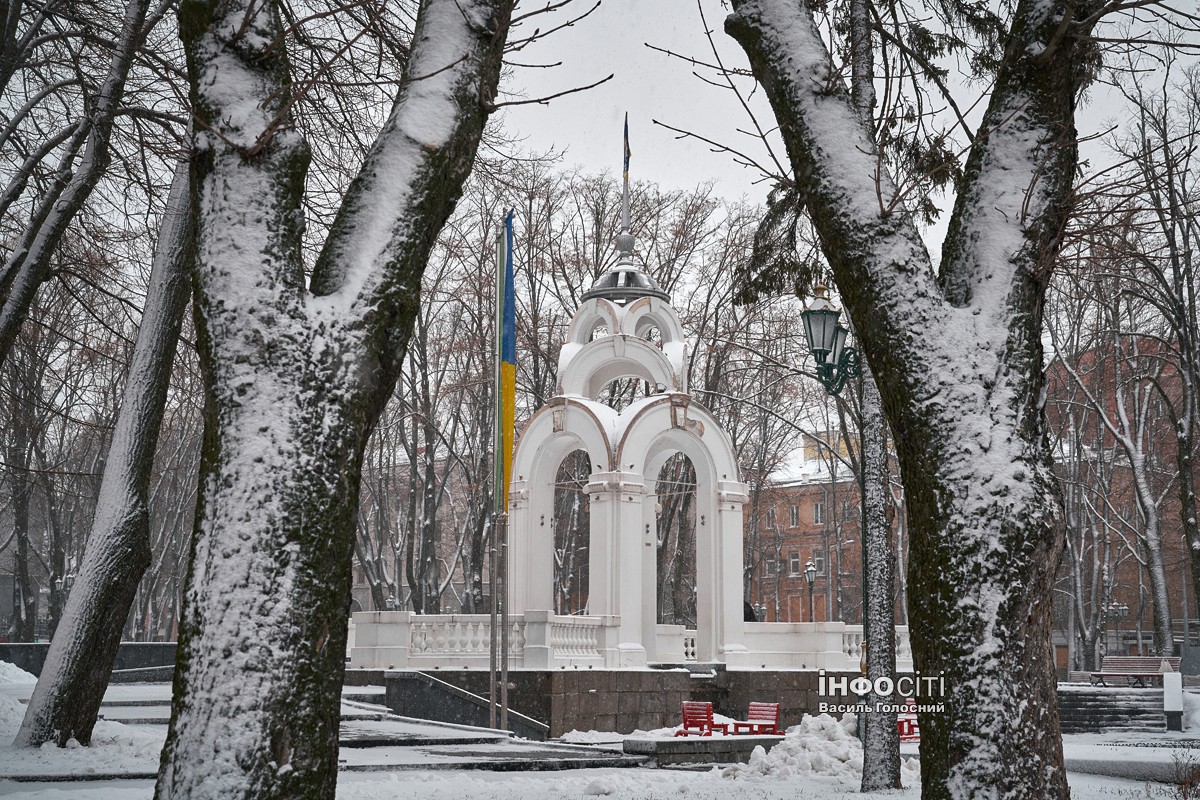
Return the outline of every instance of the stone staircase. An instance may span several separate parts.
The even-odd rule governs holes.
[[[1163,692],[1161,688],[1131,688],[1107,687],[1060,683],[1057,694],[1062,734],[1122,731],[1140,732],[1165,731],[1166,725],[1163,709]]]

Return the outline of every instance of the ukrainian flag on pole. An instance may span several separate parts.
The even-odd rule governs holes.
[[[506,214],[504,228],[498,240],[498,309],[497,320],[498,342],[496,468],[496,512],[503,514],[507,510],[513,451],[515,414],[515,378],[516,374],[515,353],[515,294],[513,260],[513,210]]]

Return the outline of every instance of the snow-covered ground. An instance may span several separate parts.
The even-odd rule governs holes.
[[[339,778],[338,797],[347,800],[393,800],[397,797],[419,800],[462,800],[467,797],[494,800],[564,800],[568,798],[612,797],[627,800],[813,800],[828,798],[883,797],[905,800],[919,799],[919,766],[914,758],[904,758],[903,790],[867,796],[858,792],[862,761],[861,745],[851,734],[853,719],[838,721],[824,715],[807,718],[769,752],[759,748],[747,764],[700,771],[635,768],[610,768],[541,772],[428,771],[344,772]],[[34,751],[9,747],[22,718],[23,705],[18,698],[27,697],[34,677],[0,661],[0,777],[16,774],[154,774],[165,732],[164,725],[128,725],[110,721],[98,722],[92,746],[61,749],[49,744]],[[0,780],[0,796],[38,800],[151,800],[154,791],[152,779],[27,783]],[[1171,763],[1195,737],[1177,733],[1180,748],[1120,746],[1130,735],[1066,737],[1067,758],[1087,758],[1111,764],[1125,762],[1133,774],[1138,765]],[[1135,780],[1070,773],[1073,800],[1102,800],[1106,798],[1165,798],[1177,796],[1172,787]],[[577,743],[612,743],[620,737],[594,732],[574,732],[563,739]],[[639,733],[645,736],[671,736],[673,729]],[[119,687],[122,693],[139,691],[134,687]],[[144,687],[139,689],[161,692],[161,687]]]

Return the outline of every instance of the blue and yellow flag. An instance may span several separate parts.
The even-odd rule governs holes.
[[[506,215],[499,254],[498,275],[498,370],[497,393],[498,399],[496,469],[498,486],[496,493],[497,512],[502,513],[506,512],[511,478],[515,416],[516,340],[515,319],[515,293],[513,259],[513,210]]]

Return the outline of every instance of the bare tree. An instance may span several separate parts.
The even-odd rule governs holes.
[[[179,167],[161,231],[142,320],[105,469],[95,514],[78,576],[67,604],[65,616],[53,639],[15,743],[35,747],[51,740],[64,747],[70,738],[88,745],[138,585],[151,561],[148,491],[175,349],[188,296],[187,258],[190,254],[192,217],[186,166]]]
[[[332,221],[328,237],[306,281],[302,234],[302,197],[309,150],[294,124],[290,101],[297,89],[282,44],[287,32],[277,2],[185,3],[179,21],[188,59],[195,124],[192,182],[197,212],[194,286],[200,355],[208,398],[196,535],[185,596],[172,718],[156,790],[156,797],[333,797],[336,782],[339,705],[362,457],[370,432],[395,385],[418,305],[419,281],[435,239],[461,192],[495,96],[513,3],[424,0],[419,7],[407,61],[392,110]]]
[[[741,44],[774,109],[795,178],[880,389],[897,445],[906,493],[910,541],[909,592],[922,600],[910,608],[916,668],[946,678],[945,712],[921,714],[923,795],[928,798],[969,797],[990,792],[1010,798],[1068,797],[1060,743],[1049,632],[1054,569],[1063,547],[1056,488],[1041,407],[1042,379],[1041,315],[1045,286],[1061,244],[1077,163],[1074,110],[1094,52],[1087,36],[1109,8],[1100,3],[1018,2],[1001,31],[994,85],[980,128],[971,142],[939,268],[934,267],[904,201],[908,192],[881,161],[876,138],[858,116],[810,8],[784,0],[736,0],[725,29]]]
[[[6,190],[3,202],[4,209],[23,196],[28,183],[43,160],[62,154],[43,190],[25,200],[27,220],[0,266],[0,363],[5,359],[40,286],[47,280],[52,256],[66,232],[110,164],[112,156],[111,141],[115,122],[121,111],[126,82],[137,53],[147,36],[173,6],[166,0],[151,9],[151,0],[128,0],[114,37],[115,42],[107,71],[95,97],[86,99],[87,108],[77,108],[76,115],[64,121],[58,133],[52,135],[20,166]],[[7,8],[9,25],[16,28],[24,16],[30,18],[19,39],[29,48],[40,45],[45,38],[69,44],[79,33],[30,38],[51,18],[63,12],[67,4],[50,3],[38,8],[16,1]],[[14,116],[17,125],[36,115],[37,107],[46,97],[39,89]],[[0,65],[0,85],[6,85],[11,77]],[[81,29],[88,23],[81,17],[66,20]],[[62,81],[45,88],[60,88]],[[12,121],[6,134],[15,132]]]

